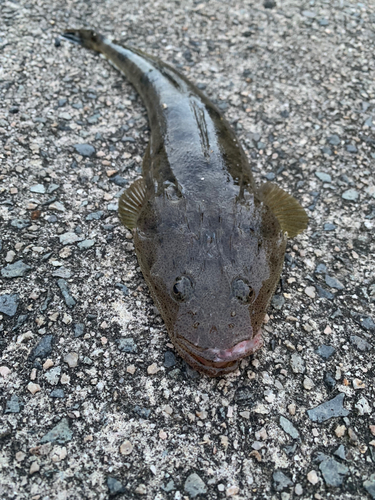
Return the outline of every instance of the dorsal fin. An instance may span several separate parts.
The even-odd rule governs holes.
[[[287,232],[289,237],[293,237],[302,232],[307,227],[308,221],[308,217],[304,209],[295,198],[274,184],[268,182],[261,185],[259,192],[261,200],[270,208],[278,220],[282,231]]]
[[[139,214],[144,205],[146,192],[144,180],[143,178],[138,178],[121,196],[119,202],[119,207],[118,212],[119,218],[123,225],[130,229],[130,230],[136,227]]]

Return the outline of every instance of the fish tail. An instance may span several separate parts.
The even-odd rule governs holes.
[[[73,30],[67,30],[61,35],[63,38],[80,45],[84,47],[98,52],[102,52],[102,48],[105,38],[103,35],[99,34],[92,30],[82,29],[77,30],[71,29]]]

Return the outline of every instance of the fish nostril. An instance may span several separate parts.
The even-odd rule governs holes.
[[[234,327],[234,323],[233,325],[232,323],[227,326],[231,329],[235,328]]]
[[[216,332],[218,332],[216,327],[214,326],[213,326],[210,331],[211,332],[209,333],[214,335],[218,333]]]
[[[198,327],[200,323],[199,322],[195,322],[193,325],[193,329],[194,327],[195,329],[198,328]]]

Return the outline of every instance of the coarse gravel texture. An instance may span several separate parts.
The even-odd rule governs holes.
[[[374,300],[375,142],[375,5],[373,1],[222,1],[78,0],[74,2],[1,0],[0,49],[0,305],[0,400],[0,496],[2,500],[141,498],[148,499],[342,499],[375,498]],[[67,27],[92,27],[167,60],[201,87],[222,110],[233,125],[252,162],[257,181],[272,180],[296,196],[309,211],[309,229],[289,243],[281,282],[264,328],[265,345],[254,357],[242,361],[237,374],[213,380],[195,373],[174,353],[161,319],[152,302],[135,257],[131,234],[120,225],[115,212],[120,192],[138,176],[149,135],[146,111],[132,86],[102,58],[58,38]]]

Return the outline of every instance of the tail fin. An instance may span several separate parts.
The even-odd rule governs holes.
[[[84,47],[101,53],[101,46],[105,38],[103,35],[93,32],[95,31],[84,29],[78,30],[66,30],[62,36],[65,39],[83,46]]]

